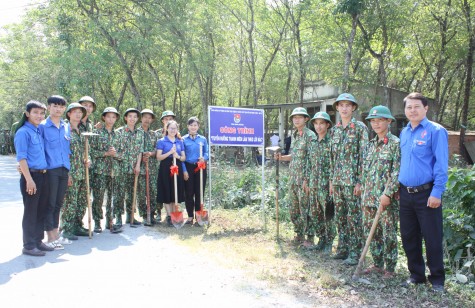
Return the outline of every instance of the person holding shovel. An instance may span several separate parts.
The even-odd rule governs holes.
[[[87,201],[87,197],[85,169],[85,164],[89,165],[91,161],[85,162],[84,159],[85,141],[79,130],[79,125],[82,118],[86,116],[86,109],[78,103],[71,103],[66,110],[66,118],[68,119],[70,127],[70,146],[71,152],[70,159],[71,165],[68,182],[68,189],[66,193],[65,201],[61,217],[61,226],[64,234],[73,234],[77,236],[88,236],[88,232],[81,230],[84,229],[82,221],[86,211]]]
[[[362,198],[364,233],[367,238],[379,207],[381,214],[371,242],[370,247],[374,265],[363,271],[364,274],[374,273],[382,273],[384,278],[393,278],[398,256],[397,242],[398,204],[395,196],[399,187],[398,178],[400,167],[400,145],[399,138],[391,134],[389,130],[391,122],[395,120],[388,108],[380,105],[372,108],[366,118],[370,123],[376,135],[368,144],[363,155],[362,186]]]
[[[105,228],[110,230],[111,220],[114,214],[121,214],[117,210],[119,206],[118,198],[114,198],[117,192],[119,185],[118,179],[120,172],[120,167],[119,160],[120,150],[119,135],[114,129],[115,124],[120,115],[114,107],[108,107],[104,109],[101,117],[104,124],[102,128],[93,130],[99,135],[91,139],[91,155],[94,161],[93,175],[92,179],[93,201],[94,232],[102,232],[101,223],[103,216],[102,206],[107,191],[106,210],[106,219]],[[113,226],[113,231],[117,230],[117,226]],[[113,206],[115,213],[111,212]],[[115,203],[112,204],[113,198]]]
[[[315,133],[305,126],[310,117],[309,116],[306,109],[302,107],[296,107],[293,111],[290,117],[296,130],[292,133],[291,152],[289,155],[283,155],[276,153],[275,158],[284,161],[290,161],[289,170],[289,182],[290,212],[291,220],[294,226],[295,236],[293,242],[298,245],[302,245],[305,239],[304,235],[307,228],[308,204],[308,191],[307,187],[308,183],[310,162],[310,147],[311,143],[316,137]],[[310,242],[313,237],[306,239]]]
[[[335,205],[335,209],[338,234],[338,245],[334,259],[344,259],[344,264],[349,265],[354,265],[358,264],[358,257],[361,253],[363,246],[363,236],[362,213],[360,205],[361,185],[362,153],[368,141],[368,130],[364,123],[356,120],[353,114],[359,106],[354,96],[348,93],[344,93],[338,96],[332,107],[339,112],[341,119],[332,129],[331,134],[330,193],[332,194]]]
[[[185,224],[193,224],[194,215],[195,211],[200,211],[201,209],[200,195],[204,192],[204,188],[206,185],[206,162],[209,158],[208,144],[206,138],[198,133],[200,126],[200,120],[196,117],[190,117],[187,122],[188,134],[183,137],[186,157],[184,173],[185,187],[185,202],[188,218]],[[203,192],[200,191],[200,170],[203,170]]]
[[[171,214],[173,211],[173,205],[178,204],[184,201],[184,187],[183,172],[185,168],[184,162],[186,159],[183,142],[178,130],[178,124],[175,120],[170,120],[165,127],[165,136],[158,141],[156,147],[157,151],[156,156],[160,163],[158,178],[157,199],[158,203],[163,203],[167,212],[167,225],[172,226]],[[176,158],[176,166],[178,167],[177,182],[177,200],[175,200],[175,191],[174,178],[171,174],[171,168],[173,165],[173,158]]]
[[[333,242],[336,230],[333,222],[334,210],[334,206],[331,195],[329,193],[329,185],[330,171],[328,167],[330,164],[330,155],[331,147],[329,129],[333,124],[329,115],[325,112],[317,112],[311,120],[311,123],[314,127],[318,137],[312,140],[310,151],[310,172],[308,186],[310,196],[307,235],[307,241],[303,242],[305,247],[323,251],[327,253],[331,252]],[[318,245],[314,246],[313,236],[316,235],[319,239]]]
[[[121,154],[119,187],[117,193],[117,206],[116,227],[122,227],[122,216],[124,209],[122,202],[126,201],[126,223],[130,223],[134,225],[141,225],[139,221],[135,220],[131,213],[134,201],[134,190],[136,178],[138,179],[141,164],[144,145],[144,136],[143,131],[136,129],[136,125],[141,116],[140,111],[134,108],[128,108],[124,114],[123,118],[126,125],[117,129],[116,132],[119,136],[119,143],[122,149]]]
[[[91,132],[93,131],[93,127],[92,123],[90,119],[90,115],[94,112],[95,112],[97,106],[93,98],[89,96],[84,96],[79,99],[78,103],[83,106],[86,110],[86,115],[81,121],[79,125],[79,130],[81,133],[86,132]]]
[[[156,210],[157,204],[157,189],[158,163],[156,157],[156,151],[155,147],[157,143],[159,135],[154,131],[153,132],[150,128],[156,117],[153,111],[149,109],[145,109],[141,111],[141,126],[137,129],[143,132],[144,136],[144,150],[142,158],[141,170],[138,185],[138,202],[139,212],[144,224],[147,222],[147,184],[149,187],[149,198],[148,202],[150,202],[150,222],[152,225],[161,221],[161,219],[159,215],[154,219],[153,215]],[[147,172],[146,168],[148,168],[149,177],[145,176]]]

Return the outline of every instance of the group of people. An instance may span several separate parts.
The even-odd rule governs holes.
[[[125,223],[153,225],[162,222],[162,208],[166,210],[166,222],[172,226],[171,213],[176,210],[174,205],[185,201],[188,217],[185,223],[193,226],[196,212],[202,210],[200,199],[201,189],[206,183],[206,164],[209,154],[207,139],[198,133],[201,121],[195,116],[188,120],[188,133],[182,137],[173,112],[168,110],[163,112],[160,119],[164,127],[155,131],[150,128],[157,117],[151,109],[140,110],[133,108],[127,109],[122,117],[114,107],[106,107],[100,116],[102,121],[93,126],[90,117],[97,109],[93,97],[85,96],[78,101],[67,105],[66,99],[58,95],[47,98],[47,106],[38,101],[29,101],[16,128],[14,140],[21,176],[20,185],[24,206],[22,225],[23,233],[23,254],[34,256],[43,256],[49,251],[64,249],[64,244],[70,244],[80,236],[90,236],[89,228],[84,228],[83,219],[92,193],[92,215],[95,233],[103,232],[101,222],[105,218],[104,227],[114,233],[122,232],[122,217],[125,211]],[[138,212],[144,221],[135,220],[133,202],[138,203]],[[202,186],[200,173],[204,173]],[[102,207],[105,202],[105,217]],[[43,242],[45,230],[47,239]],[[45,120],[47,110],[49,114]]]
[[[338,243],[333,259],[342,259],[344,264],[351,266],[357,265],[362,252],[363,244],[369,233],[378,210],[381,214],[370,247],[374,265],[366,268],[363,273],[376,273],[387,279],[393,277],[398,257],[398,222],[404,250],[407,256],[410,275],[404,285],[426,283],[422,243],[424,238],[427,263],[430,271],[428,278],[434,292],[444,292],[445,275],[443,261],[442,236],[442,213],[441,200],[447,180],[448,160],[448,133],[442,126],[427,119],[428,99],[419,93],[410,93],[403,102],[408,123],[398,138],[390,133],[390,125],[395,119],[387,107],[381,105],[373,107],[366,118],[376,136],[369,141],[367,126],[354,118],[354,112],[359,106],[353,94],[343,93],[336,100],[333,107],[339,114],[341,119],[335,126],[326,112],[318,112],[311,119],[304,107],[295,108],[290,116],[295,129],[291,137],[290,154],[284,155],[276,153],[274,158],[290,162],[289,171],[290,175],[289,186],[290,213],[295,232],[294,242],[306,248],[331,253],[334,239],[338,236]],[[306,127],[309,120],[316,133]],[[315,243],[315,236],[320,240]]]

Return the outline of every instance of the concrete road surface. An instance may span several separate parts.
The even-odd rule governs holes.
[[[177,307],[307,307],[307,304],[290,295],[271,289],[265,283],[246,278],[242,272],[223,268],[202,257],[195,255],[154,229],[145,227],[133,228],[126,226],[121,234],[111,234],[107,232],[94,235],[93,239],[82,237],[71,245],[66,245],[64,250],[49,252],[44,258],[21,255],[22,243],[21,225],[23,206],[19,189],[19,176],[16,170],[16,162],[14,157],[0,156],[0,216],[2,220],[0,224],[1,243],[0,250],[0,307],[102,307],[158,307],[162,306]]]

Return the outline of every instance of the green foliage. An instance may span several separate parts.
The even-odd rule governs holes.
[[[444,222],[444,234],[446,253],[446,259],[452,272],[457,274],[456,278],[460,282],[466,282],[465,278],[469,277],[472,281],[475,273],[474,255],[473,255],[475,244],[475,167],[463,169],[463,168],[454,167],[449,169],[449,174],[447,186],[447,190],[444,194],[443,206]]]

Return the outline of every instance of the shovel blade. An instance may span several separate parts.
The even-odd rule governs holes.
[[[180,229],[184,224],[183,214],[180,210],[179,212],[171,212],[171,218],[172,224],[173,224],[175,228]]]
[[[205,210],[195,211],[196,219],[197,221],[200,226],[207,225],[209,222],[208,212]]]

